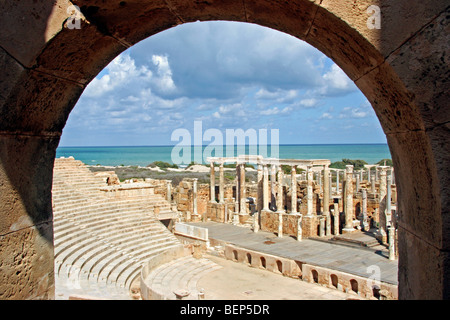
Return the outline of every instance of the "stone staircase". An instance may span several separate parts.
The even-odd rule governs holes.
[[[182,245],[170,231],[155,216],[154,211],[171,213],[171,205],[159,194],[116,198],[108,196],[100,189],[106,187],[103,179],[94,175],[83,163],[72,158],[55,159],[52,195],[53,193],[55,272],[55,283],[56,299],[66,299],[73,295],[89,296],[101,299],[131,299],[130,289],[135,287],[142,267],[148,259],[169,249]]]

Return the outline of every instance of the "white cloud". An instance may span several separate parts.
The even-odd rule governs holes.
[[[326,112],[322,114],[319,119],[333,119],[332,115],[330,113]]]
[[[342,119],[349,118],[356,119],[365,118],[369,116],[369,114],[368,110],[363,110],[363,108],[358,108],[347,107],[343,108],[339,115],[339,118]]]
[[[278,107],[274,107],[274,108],[261,111],[260,113],[263,115],[269,115],[286,114],[293,110],[292,109],[291,107],[286,107],[280,110]]]
[[[374,113],[364,105],[341,109],[343,105],[354,106],[361,100],[349,100],[356,87],[341,69],[317,50],[302,41],[271,29],[249,24],[223,22],[214,22],[185,24],[160,33],[141,42],[112,61],[100,75],[89,84],[71,115],[68,125],[82,132],[83,126],[92,129],[92,136],[98,131],[112,130],[111,126],[120,126],[122,130],[137,132],[149,132],[150,128],[161,126],[161,132],[180,125],[189,125],[194,119],[208,121],[208,126],[217,128],[250,127],[259,128],[283,125],[287,132],[318,119],[367,119]],[[334,102],[337,111],[321,109],[329,104],[330,98],[342,99]]]
[[[304,99],[300,100],[300,104],[305,107],[313,107],[317,105],[319,101],[317,99],[313,98],[307,98],[309,99]]]
[[[159,90],[165,93],[170,93],[175,91],[176,87],[172,78],[172,71],[170,66],[168,60],[167,56],[153,55],[152,60],[153,64],[157,67],[157,73],[158,77],[155,80],[155,84]]]
[[[356,85],[348,77],[337,65],[333,63],[329,71],[322,75],[323,85],[318,91],[319,94],[328,96],[343,95],[356,91],[357,89]]]
[[[103,77],[93,79],[86,89],[83,95],[89,98],[100,98],[106,94],[118,89],[126,87],[138,79],[140,81],[147,82],[152,76],[152,72],[147,67],[143,66],[139,68],[135,66],[135,61],[131,58],[129,54],[123,54],[116,57],[106,68],[109,73],[102,76]]]

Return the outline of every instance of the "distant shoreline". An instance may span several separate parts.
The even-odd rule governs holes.
[[[58,146],[58,148],[135,148],[158,147],[173,147],[177,146],[186,147],[197,147],[190,145],[128,145],[130,146],[123,145],[118,146]],[[387,143],[329,143],[325,144],[279,144],[279,146],[338,146],[343,145],[347,146],[366,145],[380,145],[387,146]],[[255,146],[259,145],[212,145],[206,144],[201,147],[215,146],[230,147]]]
[[[82,161],[88,165],[100,165],[107,166],[130,165],[147,166],[153,162],[158,161],[187,165],[193,161],[199,163],[206,163],[207,156],[237,156],[238,153],[242,155],[258,154],[264,157],[272,157],[282,159],[328,159],[332,162],[341,161],[343,158],[364,160],[369,164],[374,164],[382,159],[391,159],[390,151],[387,144],[339,144],[301,145],[285,144],[275,148],[247,145],[222,147],[224,146],[180,147],[176,149],[172,146],[128,146],[124,147],[116,146],[110,147],[106,146],[102,147],[58,147],[56,151],[56,158],[73,156],[76,159]]]

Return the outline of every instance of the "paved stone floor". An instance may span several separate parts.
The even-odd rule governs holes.
[[[256,268],[250,267],[244,264],[238,263],[215,256],[207,255],[205,257],[224,267],[224,268],[209,273],[201,278],[197,284],[197,288],[203,288],[205,292],[205,299],[208,300],[351,300],[366,300],[352,293],[346,293],[333,289],[291,278]]]
[[[398,260],[392,261],[388,259],[388,251],[383,247],[375,249],[353,247],[308,239],[300,241],[288,236],[279,238],[275,234],[262,231],[255,233],[251,229],[231,225],[213,222],[189,223],[209,229],[209,239],[215,239],[229,243],[244,248],[291,259],[348,273],[364,277],[368,277],[373,274],[368,272],[370,266],[378,266],[381,272],[381,281],[397,285]]]

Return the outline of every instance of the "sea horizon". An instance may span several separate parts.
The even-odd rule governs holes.
[[[363,160],[370,164],[374,164],[383,159],[391,159],[390,151],[387,144],[381,143],[366,143],[368,144],[359,143],[355,144],[343,143],[341,144],[279,144],[278,149],[274,148],[275,155],[273,155],[270,146],[256,149],[256,153],[254,147],[259,147],[254,145],[216,146],[210,145],[196,146],[165,145],[153,146],[85,146],[77,147],[73,146],[67,147],[62,146],[57,148],[56,154],[56,158],[73,156],[77,160],[81,161],[88,165],[118,166],[123,165],[134,165],[144,167],[155,161],[161,161],[186,165],[191,162],[204,163],[207,156],[229,156],[229,153],[234,153],[233,157],[241,154],[259,154],[265,157],[276,157],[282,159],[328,159],[332,162],[340,161],[345,158],[355,160]],[[186,151],[188,155],[186,159],[183,163],[172,161],[172,154],[175,147]],[[234,147],[234,150],[227,149],[227,147]],[[239,147],[245,147],[243,152]]]
[[[187,145],[175,144],[173,145],[118,145],[110,146],[106,145],[86,146],[58,146],[58,148],[101,148],[105,147],[110,148],[133,147],[166,147],[185,146],[183,147],[194,146],[192,145]],[[320,145],[387,145],[389,144],[385,143],[319,143],[291,144],[279,144],[279,146],[304,146],[315,145],[313,146]],[[255,145],[228,145],[224,144],[223,146],[257,146]],[[219,146],[221,145],[208,144],[204,144],[203,147],[212,146]]]

